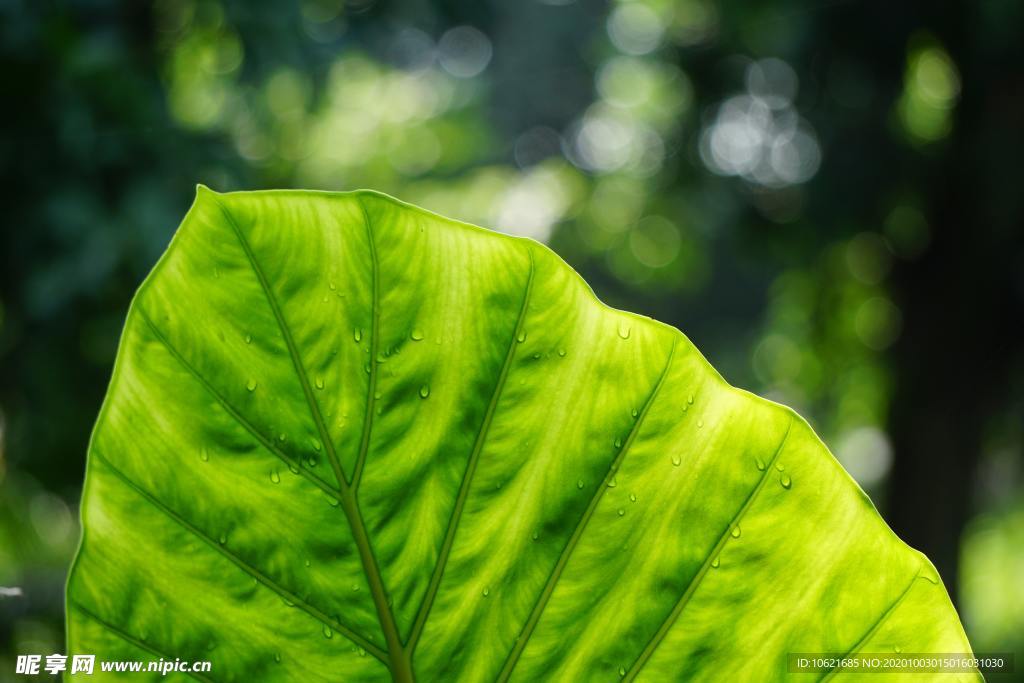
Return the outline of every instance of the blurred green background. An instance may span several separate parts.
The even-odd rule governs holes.
[[[88,436],[105,390],[128,302],[191,203],[197,181],[220,191],[277,187],[376,188],[444,214],[548,243],[586,278],[605,302],[672,323],[686,332],[730,382],[793,406],[808,419],[902,537],[932,557],[949,587],[976,650],[1024,651],[1024,193],[1024,2],[999,0],[957,3],[757,0],[307,0],[297,3],[230,0],[82,1],[0,0],[2,222],[0,260],[0,680],[10,674],[15,653],[63,652],[62,583],[78,537],[77,508]]]

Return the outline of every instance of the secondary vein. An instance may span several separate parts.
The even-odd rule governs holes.
[[[93,621],[126,642],[163,660],[172,660],[176,658],[159,650],[138,638],[134,637],[125,630],[103,619],[77,601],[70,601],[73,607]],[[204,683],[215,683],[213,679],[198,672],[184,671],[185,674]]]
[[[625,683],[633,681],[677,620],[708,572],[713,561],[717,557],[728,540],[733,529],[737,526],[764,486],[789,436],[792,426],[791,417],[784,434],[771,459],[767,464],[759,480],[722,532],[715,545],[707,555],[700,568],[676,604],[642,651],[623,679]]]
[[[521,631],[513,649],[509,654],[497,679],[498,683],[503,683],[509,679],[534,630],[537,625],[574,550],[585,530],[608,486],[610,479],[614,477],[637,435],[654,401],[668,374],[676,348],[676,343],[674,339],[665,367],[638,415],[622,447],[610,465],[607,473],[598,486],[587,507],[574,529],[573,533],[563,549],[555,566],[530,615]]]
[[[371,258],[371,328],[369,334],[369,348],[370,354],[368,386],[360,445],[353,472],[352,489],[358,490],[368,453],[376,398],[378,354],[379,346],[379,267],[373,231],[369,216],[361,199],[357,194],[356,199],[363,215]]]
[[[387,664],[387,653],[351,629],[283,586],[256,567],[225,547],[179,513],[129,477],[100,452],[94,449],[92,455],[105,464],[121,482],[179,526],[193,535],[255,579],[259,583],[319,621],[342,634],[383,662]]]
[[[409,637],[407,648],[411,657],[419,640],[433,604],[442,579],[479,459],[515,354],[515,350],[519,344],[517,340],[524,324],[532,290],[535,269],[532,250],[528,250],[530,265],[520,309],[503,364],[501,368],[484,417],[471,450],[435,568],[432,575]]]

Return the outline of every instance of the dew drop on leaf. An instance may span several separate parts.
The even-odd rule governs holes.
[[[329,639],[333,637],[333,632],[330,626],[324,625],[322,630],[324,637]]]
[[[353,337],[355,342],[360,342],[362,338],[362,332],[360,328],[355,328],[353,332]]]
[[[637,501],[637,497],[635,493],[630,493],[629,496],[629,498],[631,502],[635,502]]]
[[[785,466],[781,463],[776,463],[775,467],[779,472],[783,472],[785,470]]]
[[[678,455],[673,455],[671,459],[673,466],[677,466],[676,467],[680,466],[681,462],[681,457]]]
[[[697,423],[697,427],[701,429],[704,425],[704,423],[702,419],[698,419]]]
[[[694,397],[692,393],[688,395],[687,402],[689,404],[693,404],[694,402]]]
[[[246,334],[245,336],[245,340],[246,344],[251,344],[252,340],[252,338],[250,334]]]
[[[277,470],[273,470],[270,474],[270,478],[272,482],[276,484],[281,482],[280,476]]]
[[[521,330],[518,334],[516,338],[517,342],[522,343],[525,341],[527,334],[525,330]]]
[[[620,437],[617,437],[614,441],[614,447],[618,449],[619,447],[620,449],[622,445],[622,441]]]
[[[618,670],[620,677],[624,677],[626,674],[626,670],[625,668],[620,666]]]
[[[424,383],[419,390],[419,396],[424,399],[428,397],[430,393],[430,389],[428,385]]]
[[[539,533],[536,531],[534,531],[531,536],[532,540],[536,541],[539,537]]]
[[[420,341],[424,339],[424,334],[421,330],[417,329],[413,329],[410,336],[413,341]]]
[[[289,470],[294,474],[299,474],[299,469],[297,466],[293,465],[289,465]]]
[[[608,481],[607,486],[610,488],[615,488],[617,485],[616,479],[617,478],[613,477]]]
[[[789,489],[791,486],[791,477],[787,474],[783,474],[780,478],[780,483],[784,489]]]
[[[737,525],[738,526],[734,526],[731,532],[731,536],[734,538],[739,538],[741,535],[741,530],[739,526]]]
[[[274,655],[274,659],[276,663],[280,663],[281,661],[281,657],[280,653],[275,653]]]
[[[566,350],[563,348],[559,348],[558,350],[558,354],[561,358],[566,356]]]
[[[617,512],[620,517],[625,515],[625,511],[623,508],[619,508]]]
[[[317,466],[317,461],[315,457],[311,456],[310,456],[306,458],[306,463],[309,468],[313,468]]]
[[[490,592],[490,591],[489,587],[485,587],[482,592],[483,597],[485,597],[489,596]]]
[[[209,461],[209,452],[204,446],[200,451],[199,458],[204,462]]]
[[[718,568],[720,565],[720,559],[717,555],[712,561],[710,566],[713,568]]]
[[[258,385],[254,379],[249,379],[246,385],[246,389],[250,392],[254,392]]]
[[[634,407],[631,411],[631,415],[633,418],[637,418],[638,416],[638,410],[635,408]]]
[[[755,457],[755,465],[759,471],[764,471],[766,467],[765,462],[759,457]]]
[[[225,544],[227,539],[225,534],[221,534],[218,540],[221,545]]]
[[[620,338],[625,339],[629,339],[631,332],[631,327],[628,323],[624,322],[620,322],[618,328],[618,334]]]
[[[577,488],[579,489],[583,489],[585,484],[584,485],[584,481],[581,479],[580,478],[577,482]]]
[[[317,377],[315,381],[315,385],[317,389],[322,390],[325,386],[325,382],[323,378],[321,377]]]

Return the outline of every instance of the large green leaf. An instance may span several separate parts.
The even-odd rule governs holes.
[[[219,195],[201,187],[195,205],[131,306],[111,384],[92,439],[83,505],[84,537],[68,586],[68,649],[112,659],[211,659],[212,671],[199,679],[225,681],[321,680],[522,681],[652,680],[765,681],[785,679],[789,652],[963,652],[970,647],[933,565],[897,538],[803,420],[788,409],[730,387],[676,329],[602,305],[576,273],[541,245],[448,220],[375,193],[256,192]]]

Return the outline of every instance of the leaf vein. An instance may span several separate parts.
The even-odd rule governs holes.
[[[71,601],[70,604],[87,617],[124,641],[163,660],[173,660],[174,658],[139,639],[133,636],[123,629],[103,619],[77,601]],[[214,683],[214,679],[197,672],[185,671],[183,672],[190,677],[205,683]]]
[[[369,365],[370,369],[362,433],[352,480],[353,489],[358,490],[368,453],[373,419],[373,410],[376,399],[377,371],[377,356],[379,349],[379,265],[371,222],[363,202],[357,194],[356,199],[362,212],[366,229],[371,258],[371,329],[369,333],[370,359]]]
[[[730,537],[731,532],[739,523],[765,485],[788,439],[792,428],[793,419],[791,416],[784,435],[766,466],[758,482],[720,535],[719,539],[705,558],[700,568],[676,604],[642,651],[623,679],[624,683],[628,683],[634,680],[675,623],[708,572],[712,563],[719,554]]]
[[[119,480],[154,507],[182,528],[195,536],[253,578],[262,585],[287,601],[292,603],[317,620],[342,634],[386,664],[387,653],[366,639],[351,628],[339,622],[283,586],[249,562],[229,550],[154,495],[131,479],[99,451],[94,450],[93,455],[107,466]]]
[[[443,576],[475,471],[515,354],[515,350],[519,344],[517,340],[524,324],[532,291],[535,268],[532,250],[528,250],[530,265],[522,301],[516,324],[486,412],[479,429],[467,463],[435,568],[410,633],[408,649],[411,655],[416,646],[432,607]]]
[[[610,481],[615,475],[636,437],[669,372],[676,349],[676,343],[674,339],[665,365],[656,383],[638,415],[624,443],[610,465],[607,473],[598,486],[587,507],[562,551],[529,617],[521,631],[514,647],[507,658],[497,680],[502,683],[508,680],[540,619],[568,562],[596,509]]]
[[[201,383],[204,387],[234,420],[254,437],[261,445],[288,465],[293,470],[298,469],[301,475],[333,498],[340,499],[340,494],[336,489],[304,467],[302,463],[283,452],[256,429],[257,428],[226,400],[217,390],[181,353],[170,341],[164,333],[156,326],[148,315],[139,306],[136,310],[154,334],[174,359]]]

